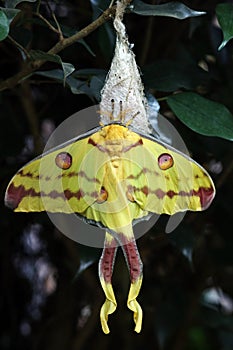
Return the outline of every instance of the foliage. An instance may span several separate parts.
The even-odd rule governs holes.
[[[134,335],[130,315],[126,307],[109,320],[112,332],[106,337],[101,333],[98,317],[99,308],[103,301],[103,296],[97,277],[97,261],[100,255],[99,249],[84,247],[70,240],[55,229],[44,214],[16,214],[5,208],[1,199],[1,310],[2,324],[0,338],[0,346],[2,350],[15,349],[105,349],[122,347],[126,349],[227,350],[232,348],[233,313],[232,206],[232,186],[233,164],[232,158],[233,112],[233,87],[232,4],[218,0],[207,2],[193,1],[191,7],[188,1],[178,2],[156,1],[144,2],[137,0],[129,3],[125,21],[147,92],[154,96],[160,103],[160,111],[176,128],[184,140],[192,156],[209,171],[217,187],[217,195],[213,204],[206,212],[197,214],[188,213],[176,230],[168,235],[164,234],[168,217],[161,217],[154,227],[138,241],[144,265],[145,278],[140,302],[145,312],[143,331],[140,335]],[[111,0],[39,1],[9,1],[0,1],[0,88],[1,126],[0,130],[1,198],[12,175],[24,164],[41,151],[53,127],[57,126],[73,113],[99,102],[101,89],[111,62],[115,39],[111,21],[115,7],[108,8]],[[113,283],[119,285],[119,305],[126,303],[127,287],[127,275],[122,258],[117,262]],[[90,127],[85,120],[80,120],[80,129]]]
[[[185,92],[175,95],[169,96],[167,100],[168,104],[181,121],[185,123],[189,128],[201,134],[209,136],[218,136],[233,141],[233,116],[227,108],[221,104],[213,101],[208,100],[201,96],[191,92]]]

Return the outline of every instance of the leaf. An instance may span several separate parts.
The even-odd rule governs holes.
[[[31,58],[34,60],[43,60],[57,63],[61,65],[63,70],[63,82],[65,85],[65,82],[68,76],[75,70],[74,66],[70,63],[67,63],[63,62],[60,56],[52,54],[49,54],[39,50],[31,50],[30,53]]]
[[[94,96],[93,95],[90,88],[89,87],[86,82],[86,81],[81,80],[73,77],[74,76],[69,76],[67,80],[67,84],[70,88],[72,93],[75,94],[85,94],[89,96],[90,97]]]
[[[105,22],[98,30],[98,43],[101,50],[104,55],[104,57],[108,59],[110,61],[112,58],[115,46],[116,37],[115,36],[115,31],[111,23]],[[92,18],[95,20],[108,8],[110,4],[110,0],[90,0],[93,12]]]
[[[78,31],[79,30],[75,28],[71,28],[69,27],[64,25],[60,25],[60,27],[64,36],[67,37],[69,37],[75,35]],[[90,54],[94,57],[96,56],[95,54],[90,47],[86,42],[84,39],[81,39],[77,41],[77,43],[83,45]],[[51,20],[51,23],[55,28],[56,24],[56,23],[52,21]],[[42,25],[44,25],[44,23],[45,22],[41,21]]]
[[[107,71],[103,69],[89,68],[85,68],[87,69],[82,69],[76,70],[73,74],[74,76],[81,77],[85,77],[100,76],[104,75],[106,78],[107,72]]]
[[[10,28],[10,24],[14,18],[20,11],[21,10],[12,9],[8,9],[0,7],[0,41],[4,40],[7,37],[9,33]]]
[[[73,76],[81,78],[84,77],[90,81],[90,88],[91,94],[99,103],[101,96],[101,91],[103,87],[106,77],[107,73],[105,70],[101,69],[95,69],[92,68],[88,69],[81,69],[74,72]]]
[[[64,83],[66,79],[75,69],[74,66],[70,63],[66,63],[61,60],[60,62],[62,66],[64,74]]]
[[[103,12],[103,11],[109,7],[110,1],[111,0],[90,0],[90,1],[92,8],[93,14],[92,19],[94,20],[98,18]]]
[[[66,78],[66,82],[67,86],[71,89],[72,93],[77,94],[85,94],[92,98],[94,97],[98,102],[100,99],[100,92],[103,86],[105,79],[106,75],[106,71],[101,69],[81,69],[74,72]],[[53,69],[55,70],[41,71],[35,72],[34,74],[54,79],[58,81],[63,82],[63,74],[62,70],[58,69]],[[90,81],[90,87],[88,86]]]
[[[98,76],[93,76],[91,80],[90,87],[90,88],[92,91],[93,95],[98,102],[100,102],[101,98],[101,91],[104,85],[105,80],[106,76],[104,75],[100,75]]]
[[[159,5],[153,5],[147,4],[139,0],[134,0],[133,5],[129,7],[131,11],[132,12],[140,15],[149,16],[163,16],[176,18],[181,20],[182,19],[203,15],[205,14],[205,12],[193,10],[183,4],[179,2],[173,2],[173,1],[165,4]]]
[[[19,3],[24,2],[35,2],[38,0],[6,0],[5,3],[5,7],[8,8],[15,8]]]
[[[143,74],[142,78],[144,82],[148,87],[156,89],[160,91],[169,92],[174,91],[181,88],[190,89],[194,89],[198,86],[205,83],[207,81],[208,73],[204,71],[195,64],[192,63],[164,60],[161,61],[157,61],[152,64],[148,65],[141,70]]]
[[[90,96],[91,95],[92,96],[91,90],[90,89],[85,81],[78,79],[72,75],[71,75],[67,77],[66,82],[67,86],[71,89],[72,93],[77,94],[86,94]],[[60,82],[64,82],[64,74],[62,70],[60,69],[53,69],[55,70],[43,71],[39,71],[34,73],[37,75],[38,75],[54,79]]]
[[[111,23],[106,22],[104,25],[99,28],[98,33],[98,40],[99,46],[101,50],[104,55],[104,57],[111,61],[114,52],[116,39],[115,31]]]
[[[33,34],[32,31],[25,27],[21,26],[13,26],[11,30],[11,37],[16,41],[23,47],[26,48],[30,46],[28,46],[32,41]],[[20,52],[24,60],[26,59],[25,52],[19,47],[16,48],[20,51]]]
[[[96,57],[95,53],[93,51],[90,47],[85,41],[84,39],[81,39],[76,42],[79,43],[84,46],[89,53],[94,57]]]
[[[0,41],[4,40],[8,35],[9,31],[9,22],[6,15],[5,14],[1,9],[0,12]]]
[[[223,138],[229,140],[233,140],[233,116],[227,108],[223,105],[219,103],[209,100],[194,93],[190,92],[186,92],[173,95],[168,97],[167,102],[170,107],[179,119],[188,127],[198,133],[209,136],[215,136]]]
[[[10,24],[15,17],[20,11],[21,10],[16,9],[8,8],[10,9],[6,8],[0,7],[0,11],[1,11],[6,15],[8,22],[9,26]]]
[[[233,38],[233,4],[231,3],[224,3],[222,4],[218,4],[216,8],[216,13],[218,21],[223,32],[223,40],[221,44],[217,50],[221,50],[226,45],[229,40]]]

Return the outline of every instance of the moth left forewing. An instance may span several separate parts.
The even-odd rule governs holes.
[[[85,157],[93,147],[88,143],[89,137],[77,139],[55,148],[32,161],[19,170],[10,182],[6,191],[5,200],[6,205],[17,211],[22,211],[26,212],[33,211],[42,211],[70,213],[73,212],[82,213],[96,198],[90,195],[88,195],[100,190],[100,184],[94,180],[95,166],[93,161],[82,170],[80,165],[85,163]],[[65,169],[62,168],[65,163]]]

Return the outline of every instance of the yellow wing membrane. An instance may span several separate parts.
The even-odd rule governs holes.
[[[186,155],[176,150],[171,147],[148,138],[142,137],[143,146],[137,150],[132,148],[132,157],[140,159],[141,171],[129,176],[132,195],[142,209],[159,214],[165,213],[171,215],[181,211],[189,210],[198,211],[206,209],[213,200],[215,193],[214,185],[206,170]]]
[[[91,166],[85,169],[85,174],[81,169],[81,165],[85,157],[93,147],[88,142],[88,138],[83,138],[52,150],[30,162],[17,172],[9,184],[6,192],[5,201],[7,205],[16,211],[26,212],[33,211],[41,211],[70,213],[74,212],[81,213],[90,205],[95,201],[101,186],[98,179],[94,175],[98,166],[98,157],[92,158]]]
[[[75,212],[83,216],[87,221],[94,222],[111,230],[118,231],[120,227],[125,227],[134,221],[148,215],[149,212],[160,214],[173,214],[180,211],[191,210],[204,210],[210,205],[215,193],[213,182],[207,172],[199,165],[189,157],[151,137],[141,135],[124,126],[117,124],[110,124],[78,138],[52,150],[24,166],[12,179],[7,189],[5,200],[7,205],[17,211],[41,211],[71,213]]]

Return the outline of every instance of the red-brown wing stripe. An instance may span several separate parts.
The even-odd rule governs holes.
[[[90,192],[85,192],[80,189],[76,192],[73,192],[69,190],[68,189],[63,192],[58,192],[55,190],[53,190],[48,193],[47,194],[42,191],[38,192],[36,191],[32,188],[26,190],[24,186],[22,185],[21,185],[17,187],[12,183],[9,187],[5,198],[5,203],[8,207],[12,209],[16,209],[17,208],[24,197],[45,197],[53,199],[61,198],[65,200],[68,200],[72,198],[77,198],[75,199],[79,200],[85,196],[89,196],[95,199],[98,197],[98,193],[96,191],[89,193]]]
[[[100,181],[96,178],[92,178],[88,177],[84,171],[74,172],[64,172],[66,171],[63,172],[57,176],[57,179],[61,179],[63,177],[71,178],[74,177],[80,177],[84,178],[89,182],[100,183]]]
[[[200,199],[200,201],[202,209],[204,209],[208,207],[212,200],[214,195],[214,191],[213,187],[206,188],[204,187],[200,187],[197,191],[193,190],[188,191],[190,192],[183,191],[175,192],[172,190],[170,190],[166,192],[161,189],[151,190],[146,186],[145,186],[141,188],[137,188],[131,185],[128,186],[128,191],[141,192],[145,194],[147,196],[150,194],[154,194],[158,199],[162,199],[166,196],[167,196],[172,199],[175,196],[190,197],[194,196],[198,196]]]
[[[104,142],[103,144],[99,144],[97,143],[90,137],[88,140],[88,144],[94,145],[93,146],[98,148],[101,152],[106,153],[110,153],[109,148],[109,146],[114,145],[115,145],[116,140],[112,141],[112,142],[110,141],[106,142],[106,148]],[[122,153],[126,153],[127,152],[131,149],[135,147],[143,145],[143,143],[142,139],[139,139],[138,141],[122,148]],[[119,140],[119,144],[121,144],[121,141],[123,140]]]
[[[91,178],[86,175],[84,171],[76,172],[68,172],[64,171],[55,178],[60,179],[63,177],[67,177],[69,178],[76,177],[80,177],[84,178],[89,182],[100,183],[100,181],[96,178]],[[23,173],[23,170],[18,173],[21,177],[25,177],[37,180],[40,179],[40,180],[44,179],[46,181],[54,180],[54,179],[47,175],[39,174],[41,175],[36,175],[32,173],[28,172],[27,173]]]
[[[134,175],[132,174],[127,177],[127,179],[135,180],[139,179],[141,175],[146,174],[148,173],[153,174],[156,176],[161,176],[161,174],[155,171],[151,171],[151,170],[147,168],[143,168],[137,175]]]

